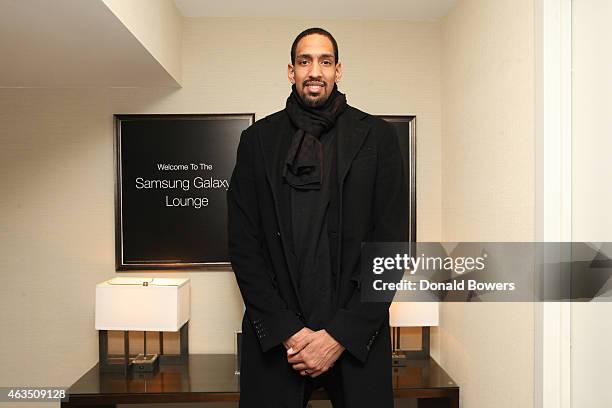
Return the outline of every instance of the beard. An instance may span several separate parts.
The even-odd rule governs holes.
[[[326,102],[330,95],[326,94],[322,91],[327,88],[327,83],[323,81],[315,81],[317,82],[321,82],[324,84],[321,92],[316,96],[312,96],[307,93],[306,89],[308,82],[316,82],[314,81],[304,81],[302,89],[298,93],[304,103],[308,106],[314,108],[318,107],[322,105]]]

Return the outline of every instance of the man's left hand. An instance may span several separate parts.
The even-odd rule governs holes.
[[[295,370],[299,371],[301,375],[305,376],[316,377],[329,370],[345,349],[343,346],[323,329],[311,333],[304,337],[296,344],[291,349],[287,350],[288,362],[292,365]]]

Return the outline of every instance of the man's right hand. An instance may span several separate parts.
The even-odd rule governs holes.
[[[304,344],[299,340],[301,340],[306,336],[313,332],[314,331],[307,327],[304,327],[293,335],[283,342],[283,344],[287,350],[294,347],[296,344],[300,344],[300,342],[304,348],[306,344]],[[301,350],[293,350],[295,354]]]

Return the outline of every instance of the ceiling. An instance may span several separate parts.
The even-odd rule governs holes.
[[[178,87],[177,83],[102,1],[46,0],[0,0],[0,13],[0,87],[65,87],[110,86],[161,86]]]
[[[368,0],[310,0],[306,2],[292,2],[284,0],[222,0],[174,0],[178,8],[185,17],[269,17],[311,19],[353,19],[386,20],[435,21],[446,15],[457,0],[380,0],[376,1]]]

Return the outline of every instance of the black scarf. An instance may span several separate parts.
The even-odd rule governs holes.
[[[344,94],[338,91],[335,83],[331,94],[322,106],[314,107],[307,106],[298,94],[294,83],[291,93],[286,102],[286,110],[293,125],[298,128],[292,139],[287,155],[283,172],[283,176],[288,183],[295,188],[304,190],[313,189],[320,189],[322,182],[322,163],[323,157],[321,143],[319,137],[334,126],[337,118],[346,108],[346,98]]]

